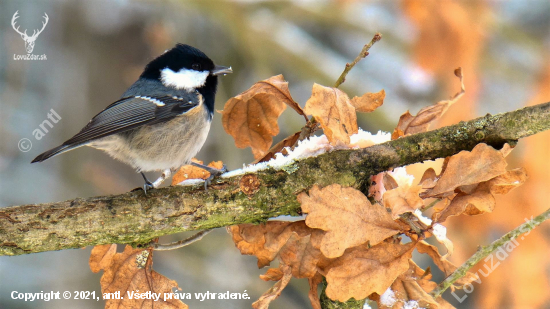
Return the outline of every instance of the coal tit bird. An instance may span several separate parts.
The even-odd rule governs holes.
[[[212,176],[219,174],[219,170],[204,166],[190,161],[204,144],[209,131],[214,111],[214,104],[218,75],[232,73],[231,67],[219,66],[198,49],[184,44],[178,44],[149,63],[137,81],[116,101],[92,118],[82,130],[64,143],[37,156],[31,163],[41,162],[59,154],[84,146],[89,146],[103,150],[113,157],[134,167],[143,177],[145,181],[144,190],[156,188],[178,168],[183,165],[190,164],[206,169]],[[153,183],[148,180],[143,173],[148,171],[163,171],[162,175]]]

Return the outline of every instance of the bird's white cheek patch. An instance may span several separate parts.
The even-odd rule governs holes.
[[[204,85],[209,74],[209,71],[198,71],[186,69],[185,68],[175,72],[169,68],[164,68],[166,69],[161,70],[161,80],[164,85],[174,87],[177,89],[184,89],[188,91],[191,91]]]

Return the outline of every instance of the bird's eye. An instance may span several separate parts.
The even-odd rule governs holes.
[[[193,63],[195,64],[192,64],[192,69],[198,71],[200,71],[201,67],[201,65],[197,63]]]

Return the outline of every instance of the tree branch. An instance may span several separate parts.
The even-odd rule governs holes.
[[[487,116],[428,132],[409,136],[363,149],[335,151],[299,161],[280,171],[269,169],[253,174],[259,181],[259,187],[252,190],[246,187],[249,182],[241,182],[242,176],[216,179],[210,190],[206,191],[200,186],[176,186],[152,190],[145,196],[141,189],[119,195],[76,199],[62,202],[16,206],[0,209],[0,255],[14,255],[113,243],[134,244],[146,244],[156,237],[191,230],[207,229],[243,223],[257,223],[279,215],[300,215],[300,206],[295,197],[297,193],[308,190],[314,183],[323,186],[335,183],[363,190],[369,186],[369,176],[397,167],[453,155],[463,150],[471,150],[476,144],[485,143],[499,149],[505,143],[514,144],[521,138],[550,129],[550,102],[494,116]]]

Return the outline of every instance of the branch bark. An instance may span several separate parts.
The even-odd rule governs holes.
[[[120,195],[82,198],[62,202],[16,206],[0,209],[0,255],[14,255],[82,247],[93,245],[114,243],[131,244],[145,244],[157,237],[184,231],[207,229],[243,223],[258,223],[279,215],[300,215],[300,206],[295,197],[297,193],[307,190],[314,184],[322,186],[336,183],[364,191],[368,188],[369,176],[397,167],[453,155],[463,150],[470,150],[479,143],[485,143],[499,149],[505,142],[514,145],[521,138],[550,129],[550,102],[494,116],[490,115],[436,130],[404,137],[396,140],[362,149],[336,151],[296,162],[282,171],[266,170],[255,173],[260,184],[257,190],[245,190],[248,182],[241,183],[242,176],[227,178],[218,178],[207,192],[200,186],[177,186],[151,190],[146,197],[140,189]]]

